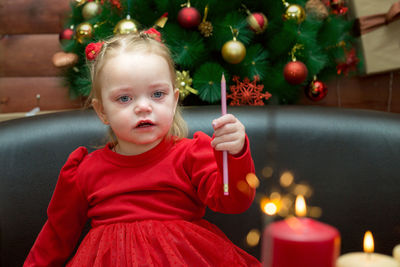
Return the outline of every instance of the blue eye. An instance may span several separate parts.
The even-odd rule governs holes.
[[[132,98],[126,95],[124,96],[122,96],[117,99],[118,101],[124,103],[129,102]]]
[[[157,91],[153,93],[153,97],[156,98],[160,98],[164,96],[165,94],[165,93],[161,91]]]

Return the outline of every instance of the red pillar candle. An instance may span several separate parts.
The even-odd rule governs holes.
[[[262,254],[263,267],[335,267],[336,260],[340,253],[340,235],[336,228],[309,218],[303,218],[293,217],[281,221],[275,222],[266,227],[263,237]],[[296,207],[298,201],[296,199]]]

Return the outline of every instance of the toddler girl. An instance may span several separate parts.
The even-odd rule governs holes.
[[[177,107],[179,92],[175,87],[175,74],[174,65],[167,47],[147,34],[142,33],[115,37],[103,43],[100,51],[91,66],[92,90],[91,94],[92,104],[100,120],[111,128],[114,138],[103,148],[89,154],[83,146],[72,152],[61,171],[55,190],[47,211],[48,219],[36,240],[23,266],[102,266],[106,267],[121,266],[259,266],[259,262],[253,257],[234,245],[216,226],[202,219],[206,206],[215,211],[226,213],[241,213],[251,206],[256,191],[248,185],[245,178],[248,173],[255,172],[244,127],[233,115],[228,114],[213,121],[214,139],[200,132],[195,133],[193,139],[186,139],[186,127]],[[230,183],[229,196],[223,196],[222,171],[222,150],[228,150]],[[91,229],[72,256],[82,230],[87,220],[91,222]],[[237,188],[238,181],[248,186]],[[98,53],[94,50],[92,56]]]

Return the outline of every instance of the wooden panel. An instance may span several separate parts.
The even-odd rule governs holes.
[[[4,113],[9,112],[27,112],[37,106],[36,96],[40,94],[40,100],[39,105],[42,110],[55,110],[76,108],[80,108],[83,104],[83,100],[79,99],[75,100],[71,100],[69,97],[68,89],[62,86],[62,78],[54,77],[16,77],[14,78],[0,78],[0,112]]]
[[[348,77],[343,76],[331,81],[327,82],[328,90],[328,94],[326,98],[318,102],[309,101],[304,95],[300,101],[300,104],[308,105],[331,106],[335,106],[347,108],[369,109],[373,110],[388,111],[389,90],[390,78],[390,73],[381,74],[363,77],[358,76]],[[394,94],[398,91],[400,77],[394,77],[393,90],[393,94],[392,107],[390,111],[395,112],[400,112],[400,91],[398,96]]]
[[[27,35],[11,35],[3,36],[0,41],[0,76],[16,77],[31,76],[29,77],[44,76],[55,76],[60,74],[60,70],[53,66],[52,61],[52,56],[57,52],[62,50],[58,40],[58,34],[29,34]]]
[[[372,109],[373,110],[387,111],[388,102],[389,74],[382,74],[363,77],[356,77],[350,78],[344,77],[341,81],[340,89],[341,103],[341,107],[350,108]]]
[[[42,33],[59,33],[63,28],[64,20],[71,11],[69,4],[70,0],[0,0],[0,34],[19,34]]]
[[[400,113],[400,71],[395,71],[397,72],[393,72],[392,91],[392,96],[390,106],[390,111],[393,112]]]

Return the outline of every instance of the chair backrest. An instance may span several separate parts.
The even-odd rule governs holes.
[[[249,210],[239,215],[229,215],[207,212],[206,218],[219,226],[234,243],[256,256],[260,257],[260,246],[251,247],[246,244],[245,237],[252,228],[262,231],[266,217],[262,213],[259,206],[259,199],[276,188],[280,191],[279,178],[284,171],[291,171],[297,183],[306,182],[313,190],[312,196],[307,199],[308,204],[322,208],[320,220],[338,228],[342,236],[342,252],[361,250],[364,231],[369,229],[374,233],[377,252],[389,254],[394,245],[400,242],[400,182],[400,115],[381,112],[329,108],[288,106],[290,107],[230,107],[228,111],[236,115],[246,127],[256,168],[256,173],[261,181],[255,202]],[[101,124],[92,111],[71,111],[9,121],[0,123],[0,266],[21,266],[27,254],[46,219],[46,210],[61,168],[70,153],[77,147],[83,145],[92,150],[104,143],[108,128]],[[211,120],[219,116],[219,106],[185,107],[183,113],[190,129],[190,136],[198,129],[212,135]],[[263,177],[263,170],[267,166],[273,171],[270,178]]]

